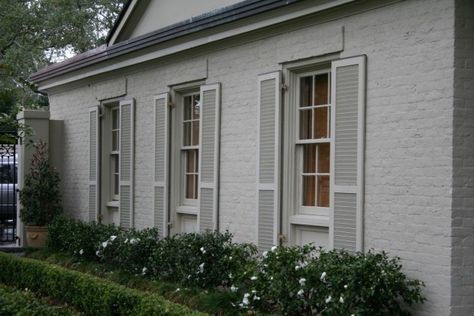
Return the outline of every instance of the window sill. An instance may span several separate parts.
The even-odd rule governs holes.
[[[110,201],[106,203],[106,206],[110,208],[119,208],[119,201]]]
[[[314,226],[329,227],[329,217],[325,216],[319,216],[299,215],[293,215],[295,216],[290,216],[290,222],[291,224],[300,225],[307,225]]]
[[[186,206],[182,205],[184,206],[178,206],[176,210],[176,213],[181,214],[194,215],[198,215],[199,211],[198,207],[194,206]]]

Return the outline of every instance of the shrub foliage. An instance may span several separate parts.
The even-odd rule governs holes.
[[[409,315],[409,307],[425,300],[422,294],[423,282],[408,279],[402,270],[399,258],[390,258],[385,252],[351,253],[339,250],[327,251],[310,246],[296,247],[275,247],[259,256],[254,245],[233,243],[231,233],[210,232],[199,234],[180,234],[159,240],[156,229],[147,229],[142,231],[126,230],[109,225],[91,224],[58,218],[50,227],[49,246],[55,250],[72,253],[79,260],[94,260],[114,264],[122,268],[154,278],[175,282],[184,286],[207,288],[217,288],[231,292],[236,299],[235,307],[242,310],[256,310],[294,315]]]

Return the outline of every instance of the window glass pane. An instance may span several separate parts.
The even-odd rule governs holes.
[[[195,175],[194,180],[195,180],[194,183],[195,187],[194,188],[194,198],[197,199],[198,197],[198,175]]]
[[[183,144],[184,146],[188,146],[191,145],[191,122],[186,122],[184,123],[183,124]]]
[[[114,195],[119,195],[119,176],[118,174],[114,174]]]
[[[316,171],[316,145],[312,144],[308,145],[304,145],[303,164],[303,173],[315,173]]]
[[[330,187],[329,180],[329,176],[318,176],[318,184],[317,191],[318,201],[317,206],[322,207],[329,207],[329,185]]]
[[[118,129],[119,127],[119,113],[118,109],[113,109],[112,112],[112,129]]]
[[[316,75],[315,78],[314,89],[314,93],[315,105],[329,104],[328,103],[328,74],[322,74],[320,75]]]
[[[318,139],[319,138],[327,138],[328,136],[328,107],[322,107],[320,108],[315,108],[314,111],[314,138]]]
[[[199,150],[195,150],[195,163],[196,167],[195,168],[195,172],[199,172]]]
[[[200,115],[200,96],[199,94],[194,96],[193,114],[193,118],[194,120],[199,119]]]
[[[311,139],[312,137],[312,128],[311,130],[312,122],[312,111],[311,109],[309,110],[301,110],[299,111],[300,117],[300,139]]]
[[[186,120],[191,120],[192,102],[192,96],[186,96],[183,101],[184,105],[184,114],[183,119]]]
[[[195,167],[195,151],[193,150],[187,150],[186,153],[187,157],[186,166],[186,171],[187,173],[191,173],[195,171],[194,169]]]
[[[186,190],[185,195],[186,199],[193,199],[194,197],[194,182],[195,176],[193,175],[186,175],[186,180],[185,178],[186,184]]]
[[[303,176],[303,188],[302,205],[305,206],[315,206],[315,176]]]
[[[199,121],[193,121],[192,124],[192,129],[193,127],[192,134],[192,145],[199,145]]]
[[[118,134],[118,130],[114,131],[112,131],[112,151],[118,151],[118,141],[119,139]]]
[[[329,173],[330,171],[330,146],[329,142],[324,144],[319,144],[318,153],[318,172],[321,173]]]
[[[312,76],[307,76],[309,77],[305,77],[301,78],[300,83],[300,107],[312,106]]]

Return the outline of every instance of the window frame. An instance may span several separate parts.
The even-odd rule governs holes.
[[[302,72],[295,74],[296,84],[295,90],[296,94],[292,101],[289,104],[294,112],[294,119],[290,122],[289,127],[294,129],[295,136],[291,145],[294,147],[294,153],[295,165],[292,179],[293,184],[296,189],[293,207],[293,216],[297,217],[301,215],[306,216],[306,215],[313,216],[329,217],[333,210],[333,206],[330,202],[328,207],[314,206],[304,206],[302,202],[303,188],[303,172],[304,146],[311,144],[329,144],[331,149],[334,145],[334,138],[331,132],[332,124],[332,110],[333,112],[331,89],[331,65],[321,69]],[[300,114],[302,110],[300,106],[301,92],[301,78],[310,76],[314,77],[323,74],[328,74],[328,103],[323,105],[314,105],[303,107],[303,111],[305,110],[326,107],[328,108],[327,117],[328,120],[327,133],[330,137],[324,138],[300,139],[300,131],[301,125]],[[333,175],[331,172],[320,174],[317,170],[313,173],[317,176],[325,176],[329,175],[329,184]],[[330,198],[332,189],[330,185],[329,193]],[[314,128],[312,128],[312,133],[314,137]],[[311,96],[314,98],[314,91]],[[317,189],[317,185],[315,185],[315,190]],[[311,125],[314,126],[313,120]],[[314,81],[312,85],[314,88]]]

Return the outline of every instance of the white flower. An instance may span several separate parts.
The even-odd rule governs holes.
[[[301,289],[297,292],[297,296],[303,296],[304,295],[304,291],[305,290]]]
[[[257,280],[257,277],[256,276],[253,276],[249,279],[253,281]]]
[[[229,260],[232,260],[234,258],[231,256],[229,256]]]
[[[256,294],[258,292],[256,290],[252,290],[252,294]]]
[[[102,243],[103,248],[106,248],[108,244],[108,241],[106,241]]]
[[[229,273],[228,275],[229,279],[232,279],[233,277],[232,273]]]
[[[130,244],[132,244],[132,245],[136,243],[137,241],[137,239],[133,238],[131,239],[130,240]]]
[[[352,316],[356,316],[353,314],[349,315]]]
[[[233,285],[232,285],[230,289],[232,292],[235,292],[239,289]]]
[[[111,236],[110,237],[110,241],[114,241],[117,237],[118,236],[113,235]]]
[[[348,287],[347,283],[345,286],[344,284],[344,289],[347,289]]]
[[[175,291],[175,292],[179,292],[180,290],[180,288],[177,288]]]
[[[268,254],[268,251],[264,251],[262,254],[263,257],[266,258]]]
[[[247,306],[249,303],[248,297],[251,295],[249,293],[245,293],[242,301],[243,306]]]
[[[145,267],[142,269],[142,273],[143,275],[146,274],[146,273],[148,269]]]
[[[326,280],[326,276],[327,276],[326,272],[323,272],[321,275],[320,280],[323,282],[327,281]]]
[[[96,252],[96,256],[100,257],[98,256],[100,256],[100,252],[98,249]]]
[[[270,280],[273,280],[275,278],[272,276],[271,275]]]
[[[304,263],[303,261],[300,265],[301,268],[303,268],[307,266],[308,264],[306,261]]]
[[[259,300],[260,300],[260,297],[255,295],[254,295],[253,299],[254,301]]]
[[[205,263],[201,263],[199,266],[199,273],[203,273],[204,271],[204,267]]]
[[[325,299],[325,302],[326,304],[330,302],[331,302],[332,298],[333,297],[329,296]]]
[[[339,301],[341,304],[344,303],[344,298],[341,296],[339,299]]]
[[[124,242],[126,245],[129,241],[129,239],[127,237]]]
[[[296,267],[295,265],[295,271],[299,271],[297,270],[301,269],[301,266],[297,265]]]
[[[277,248],[277,246],[273,246],[271,249],[272,252],[276,250]]]
[[[201,246],[200,250],[204,255],[206,252],[206,251],[203,246],[202,248]]]
[[[82,255],[83,255],[84,252],[83,249],[80,249],[79,254]]]
[[[305,278],[301,278],[299,281],[299,283],[302,287],[303,285],[304,287],[306,280]]]

